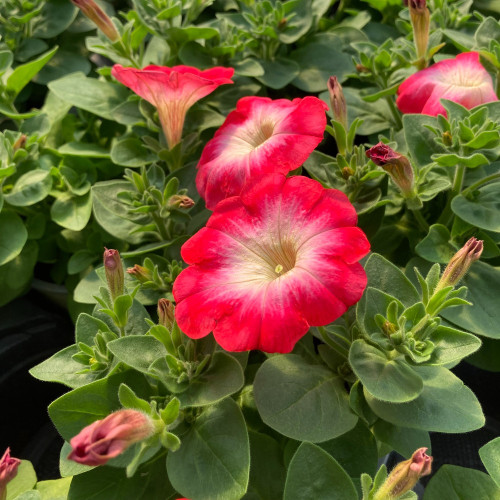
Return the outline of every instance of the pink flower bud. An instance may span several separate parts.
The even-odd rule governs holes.
[[[109,290],[112,298],[114,300],[124,292],[124,275],[123,268],[120,256],[117,250],[105,248],[103,256],[104,268]]]
[[[460,281],[470,268],[473,262],[479,259],[483,250],[483,241],[472,237],[466,243],[451,259],[444,271],[435,290],[435,292],[448,286],[455,286]]]
[[[154,432],[154,425],[150,418],[145,414],[139,411],[130,409],[123,409],[111,414],[102,420],[97,421],[84,428],[79,434],[72,438],[70,442],[72,450],[67,458],[82,464],[93,466],[103,465],[108,461],[124,452],[128,447],[151,436]]]
[[[114,24],[107,14],[102,10],[100,6],[95,3],[94,0],[71,0],[71,2],[81,10],[83,14],[96,24],[96,25],[112,43],[120,39],[120,36]]]
[[[396,500],[414,487],[420,478],[430,474],[433,458],[425,453],[428,449],[424,447],[415,451],[411,458],[396,465],[381,487],[374,495],[373,500]]]
[[[168,204],[169,208],[176,208],[187,209],[192,207],[195,203],[191,198],[185,195],[181,195],[178,194],[171,196],[168,201]]]
[[[398,186],[404,197],[414,197],[414,176],[413,169],[409,161],[405,156],[398,153],[384,143],[380,142],[366,151],[366,156],[372,160],[377,165],[382,167],[389,174],[396,185]]]
[[[165,326],[169,330],[171,330],[174,320],[174,305],[168,300],[163,298],[158,300],[158,310],[159,324]]]
[[[347,113],[347,108],[345,98],[340,84],[335,76],[331,76],[329,79],[327,84],[330,96],[331,111],[332,111],[335,120],[339,122],[343,125],[346,132],[348,128]]]
[[[7,448],[0,460],[0,500],[5,500],[7,493],[7,485],[17,474],[17,470],[21,462],[21,460],[14,458],[10,456],[10,448]]]
[[[133,266],[135,267],[127,268],[127,273],[134,277],[139,281],[142,283],[145,283],[152,280],[153,279],[152,272],[148,269],[144,267],[137,264]]]

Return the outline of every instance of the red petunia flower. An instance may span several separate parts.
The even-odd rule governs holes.
[[[360,299],[367,282],[364,270],[357,261],[369,252],[369,243],[363,232],[356,227],[357,215],[345,194],[337,190],[323,188],[319,182],[300,176],[288,178],[281,174],[269,174],[255,184],[246,186],[239,197],[232,197],[219,203],[206,226],[186,242],[181,249],[182,258],[191,266],[181,272],[174,284],[173,293],[177,303],[175,315],[180,328],[191,338],[201,338],[213,331],[215,338],[224,349],[231,351],[258,349],[268,352],[289,352],[310,327],[329,324]]]
[[[119,81],[141,97],[157,107],[160,121],[170,149],[181,141],[185,116],[189,108],[196,102],[211,93],[220,85],[233,83],[231,79],[234,72],[233,68],[216,67],[202,71],[196,68],[187,66],[163,67],[150,65],[141,70],[131,67],[124,67],[117,64],[112,67],[112,75]]]
[[[318,98],[310,96],[302,99],[298,98],[291,101],[286,99],[273,100],[263,97],[244,97],[238,101],[236,110],[231,112],[213,138],[206,144],[199,163],[196,184],[200,195],[205,199],[207,208],[213,210],[218,202],[227,197],[238,195],[248,179],[259,179],[263,174],[274,173],[286,174],[299,167],[321,141],[326,124],[326,104]]]
[[[446,115],[446,111],[440,102],[442,98],[450,100],[460,104],[469,109],[482,104],[498,100],[493,85],[491,77],[479,61],[479,54],[475,52],[461,53],[455,58],[441,61],[412,75],[401,84],[398,90],[397,107],[404,113],[419,113],[434,116],[441,114]]]

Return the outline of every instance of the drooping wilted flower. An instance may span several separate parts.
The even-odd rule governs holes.
[[[205,227],[184,244],[181,250],[182,257],[190,266],[181,272],[174,284],[173,293],[177,303],[175,311],[176,320],[182,331],[192,338],[204,337],[212,331],[216,339],[224,349],[232,351],[258,349],[268,352],[290,352],[298,340],[313,326],[329,324],[360,299],[366,284],[366,274],[358,261],[369,252],[369,243],[363,232],[356,227],[357,215],[346,195],[336,189],[324,189],[319,182],[300,176],[287,178],[281,174],[269,174],[253,184],[247,184],[240,195],[220,202]]]

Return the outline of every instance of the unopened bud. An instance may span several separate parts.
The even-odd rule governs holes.
[[[135,277],[139,282],[144,283],[151,281],[153,279],[152,272],[148,269],[144,267],[137,264],[133,265],[135,266],[127,269],[127,273]]]
[[[472,237],[466,243],[451,259],[444,271],[438,283],[435,291],[437,291],[448,286],[455,286],[464,276],[470,268],[473,262],[479,259],[483,250],[483,241]]]
[[[93,466],[103,465],[111,459],[123,453],[128,447],[153,435],[156,431],[154,423],[148,415],[139,411],[131,409],[121,409],[101,420],[98,420],[83,429],[79,434],[72,438],[70,442],[72,450],[67,458],[81,464]]]
[[[357,63],[355,67],[356,67],[356,71],[360,73],[367,73],[371,72],[371,70],[365,66],[361,64]]]
[[[24,148],[27,140],[27,136],[24,134],[22,134],[15,142],[13,145],[13,150],[16,151]]]
[[[172,328],[174,320],[174,305],[168,300],[163,298],[159,299],[157,313],[158,311],[159,324],[164,326],[170,331]]]
[[[391,177],[394,182],[398,187],[405,198],[410,198],[414,196],[414,176],[413,169],[407,157],[398,153],[388,146],[381,142],[366,151],[366,156],[372,160],[377,165],[382,167]]]
[[[411,21],[413,28],[414,41],[416,49],[417,57],[421,62],[419,64],[421,70],[426,66],[426,56],[429,37],[430,15],[429,9],[427,7],[426,0],[409,0],[408,3]]]
[[[171,196],[168,201],[168,207],[171,208],[176,208],[187,209],[192,207],[195,203],[191,198],[185,195],[181,195],[178,194]]]
[[[396,500],[413,488],[421,477],[431,474],[433,457],[426,455],[427,448],[419,448],[414,452],[411,458],[396,465],[378,491],[374,495],[373,500]]]
[[[353,175],[354,175],[354,172],[352,168],[350,167],[344,167],[342,170],[342,177],[346,180]]]
[[[5,500],[7,497],[7,485],[17,474],[18,468],[21,462],[21,460],[14,458],[10,456],[10,448],[7,448],[4,454],[0,459],[0,500]]]
[[[446,131],[442,133],[442,137],[443,143],[447,146],[452,146],[453,142],[453,138],[450,132],[448,131]]]
[[[341,123],[346,131],[348,130],[347,110],[346,101],[340,84],[338,81],[336,76],[331,76],[329,79],[327,84],[330,97],[331,110],[333,114],[334,120]]]
[[[397,331],[396,325],[389,321],[385,321],[382,326],[382,328],[384,332],[388,337]]]
[[[120,36],[115,26],[110,18],[94,0],[71,0],[71,2],[81,10],[83,14],[96,24],[96,25],[112,43],[119,40]]]
[[[113,249],[108,249],[106,248],[103,255],[103,259],[106,277],[109,291],[113,300],[113,301],[124,292],[124,274],[121,259],[118,251]]]

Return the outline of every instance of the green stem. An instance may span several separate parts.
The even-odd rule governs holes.
[[[324,342],[334,350],[341,356],[347,360],[349,354],[349,350],[341,346],[335,342],[331,339],[326,331],[323,326],[318,326],[317,328]],[[343,338],[342,340],[348,341]]]
[[[465,196],[483,185],[500,178],[500,173],[496,173],[486,177],[480,180],[463,190],[461,194]]]
[[[417,222],[419,226],[423,231],[427,233],[429,230],[429,225],[423,216],[421,212],[421,210],[411,210],[411,211]]]
[[[394,119],[395,123],[399,130],[403,129],[403,124],[401,118],[401,116],[395,105],[395,104],[391,96],[385,96],[386,101],[388,104],[392,115]]]
[[[158,230],[163,241],[167,241],[171,239],[163,220],[157,213],[153,212],[152,215],[153,220]]]
[[[340,0],[338,7],[333,18],[333,23],[336,24],[341,20],[343,13],[349,2],[349,0]]]
[[[458,164],[455,171],[455,175],[451,191],[449,194],[447,204],[437,222],[441,224],[447,225],[451,218],[453,213],[451,207],[452,200],[461,192],[463,182],[465,174],[466,165]]]
[[[496,77],[496,93],[497,97],[500,97],[500,69],[498,69]]]

